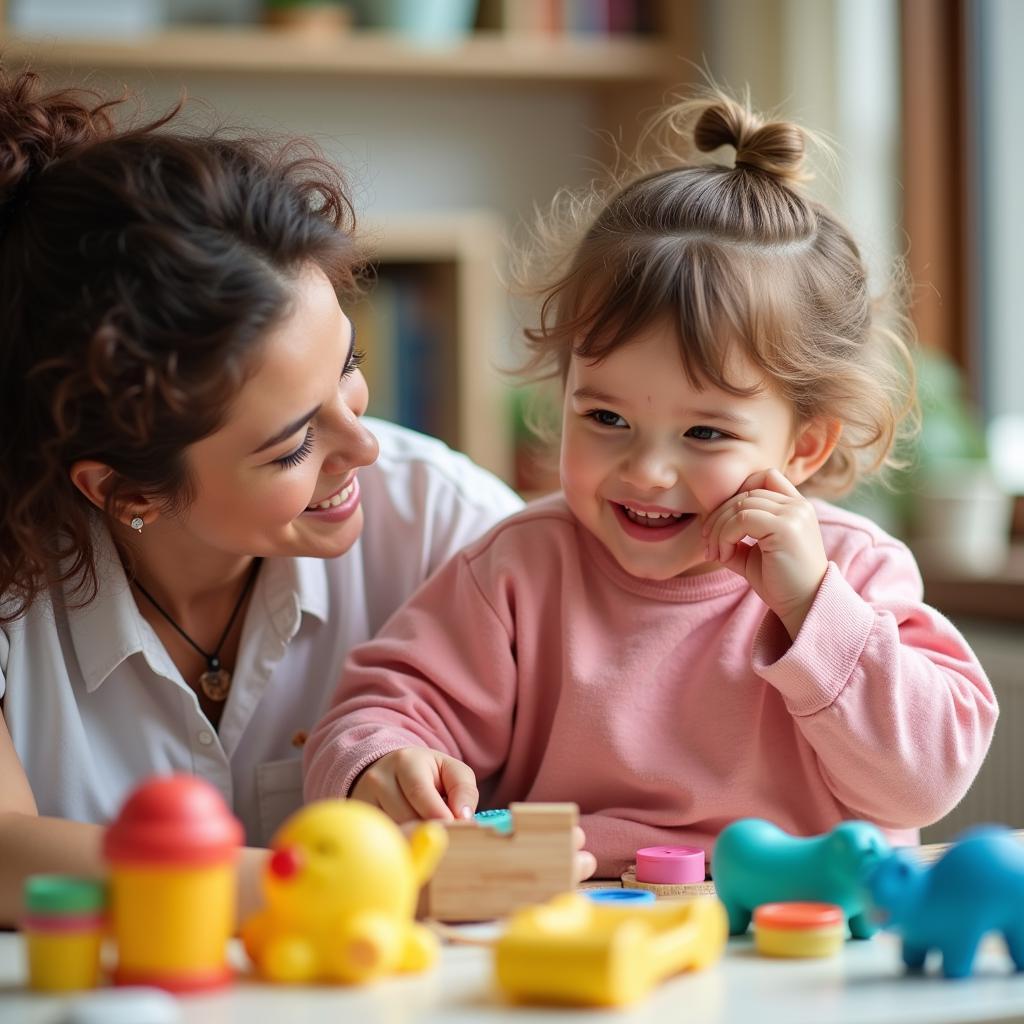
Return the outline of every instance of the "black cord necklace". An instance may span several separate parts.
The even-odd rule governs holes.
[[[226,700],[232,681],[231,674],[222,667],[219,656],[220,651],[256,578],[262,559],[255,558],[242,591],[235,605],[228,622],[213,652],[206,652],[189,636],[152,596],[137,579],[133,581],[137,588],[166,620],[207,662],[207,670],[199,676],[199,686],[207,698],[218,703]]]

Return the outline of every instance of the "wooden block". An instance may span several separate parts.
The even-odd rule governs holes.
[[[622,873],[621,882],[624,889],[640,889],[654,892],[659,899],[673,899],[678,900],[691,899],[708,895],[717,895],[713,881],[698,882],[683,884],[663,884],[638,881],[636,877],[635,864]]]
[[[449,847],[427,889],[427,914],[438,920],[451,922],[485,920],[505,916],[523,906],[545,901],[555,895],[573,889],[575,880],[575,845],[573,832],[580,816],[576,804],[519,804],[511,804],[513,830],[506,835],[475,821],[456,821],[448,824]]]

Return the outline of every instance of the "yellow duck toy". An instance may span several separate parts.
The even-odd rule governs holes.
[[[241,931],[245,947],[259,974],[269,981],[289,983],[328,982],[361,983],[389,973],[422,971],[433,964],[438,954],[435,935],[414,921],[419,889],[431,876],[447,846],[447,831],[437,822],[423,822],[407,837],[383,812],[367,804],[349,800],[324,800],[307,805],[288,819],[276,833],[262,881],[266,907],[246,920]]]

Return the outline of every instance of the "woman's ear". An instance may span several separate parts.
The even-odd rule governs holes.
[[[69,472],[70,479],[76,488],[100,511],[105,511],[107,499],[117,479],[117,474],[106,464],[93,460],[79,460],[73,464]],[[115,510],[116,517],[128,526],[135,517],[141,518],[145,524],[152,524],[159,516],[159,510],[155,502],[140,494],[129,494],[119,499],[118,506]]]
[[[824,465],[834,450],[842,433],[842,425],[839,420],[819,417],[806,422],[799,427],[791,455],[784,469],[785,475],[794,485],[798,486],[807,480]]]

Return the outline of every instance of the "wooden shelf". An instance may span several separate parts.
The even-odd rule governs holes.
[[[1015,622],[1024,624],[1024,543],[1018,541],[1011,548],[1007,563],[1002,572],[990,577],[955,577],[924,573],[925,600],[951,618],[983,618]]]
[[[263,28],[199,28],[168,29],[152,36],[125,39],[66,39],[0,34],[0,51],[7,66],[29,63],[39,68],[130,70],[197,71],[341,77],[379,77],[401,79],[506,81],[591,84],[656,83],[682,76],[682,65],[663,40],[630,37],[594,38],[570,36],[549,37],[480,31],[449,47],[419,46],[393,34],[366,31],[320,36]]]

